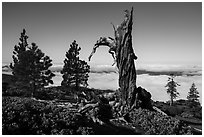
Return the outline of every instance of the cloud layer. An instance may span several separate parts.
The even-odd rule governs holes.
[[[140,74],[138,75],[137,76],[137,86],[141,86],[151,93],[152,95],[152,99],[155,100],[165,101],[169,100],[169,96],[166,92],[165,84],[166,85],[168,78],[166,71],[167,72],[182,72],[180,76],[179,74],[175,79],[181,86],[177,88],[177,89],[180,94],[179,98],[186,99],[187,96],[192,83],[195,83],[201,97],[200,98],[200,102],[202,99],[202,71],[201,67],[197,66],[164,66],[153,65],[155,66],[147,66],[139,67]],[[102,89],[110,89],[114,90],[118,89],[118,77],[117,68],[112,66],[106,65],[99,65],[97,66],[91,67],[91,73],[89,73],[89,77],[88,84],[89,82],[89,87],[93,88]],[[62,65],[54,65],[52,68],[56,75],[53,79],[55,87],[61,85],[62,77],[62,75],[58,72],[62,69]],[[3,72],[9,74],[12,73],[7,71],[6,67],[4,67]]]
[[[202,74],[202,67],[198,65],[165,65],[156,64],[152,65],[142,65],[137,66],[137,75],[146,74],[153,75],[168,75],[172,73],[178,76],[184,75],[191,76],[196,76],[194,75],[201,76]],[[91,73],[118,73],[118,70],[116,66],[106,65],[91,65],[90,70]],[[63,64],[55,64],[49,69],[54,72],[59,72],[62,70]],[[2,71],[11,71],[11,70],[7,64],[3,64],[2,67]]]
[[[170,99],[168,93],[167,95],[165,86],[167,82],[168,78],[168,76],[166,75],[161,75],[153,76],[146,74],[142,74],[144,75],[138,75],[137,78],[137,86],[141,86],[151,93],[152,95],[152,99],[154,100],[163,101],[167,101]],[[89,87],[99,89],[109,89],[114,90],[118,89],[118,74],[116,73],[90,73],[89,75],[89,79],[88,81]],[[202,100],[202,76],[177,76],[175,79],[176,83],[177,82],[182,86],[178,87],[177,86],[177,90],[180,94],[181,95],[177,98],[180,99],[186,99],[187,96],[190,88],[193,82],[195,83],[199,93],[200,97],[200,103]],[[57,75],[53,78],[54,82],[54,86],[55,84],[57,86],[61,84],[62,79],[62,75],[59,73],[54,73]]]

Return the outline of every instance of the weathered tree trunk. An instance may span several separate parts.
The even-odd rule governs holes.
[[[103,37],[101,37],[96,43],[93,48],[93,50],[89,57],[89,61],[96,50],[100,45],[105,45],[109,47],[111,51],[115,53],[115,57],[113,57],[117,63],[117,67],[119,71],[119,90],[121,94],[121,113],[127,113],[124,111],[130,111],[135,107],[133,106],[140,107],[150,109],[152,109],[151,100],[151,94],[141,87],[137,88],[136,83],[136,75],[137,77],[136,70],[134,60],[138,59],[134,53],[132,45],[132,35],[133,15],[133,7],[130,13],[128,10],[125,10],[125,14],[123,22],[115,28],[116,27],[112,24],[114,29],[115,37],[116,38],[107,37],[109,38]],[[140,100],[140,104],[138,103]]]
[[[129,108],[132,106],[135,101],[135,98],[136,96],[134,92],[136,92],[136,71],[134,61],[137,58],[134,53],[132,46],[132,27],[133,23],[132,19],[133,13],[133,7],[129,15],[126,15],[130,17],[127,19],[126,17],[124,20],[121,24],[115,31],[115,37],[117,50],[116,51],[116,59],[117,65],[119,72],[119,84],[120,90],[122,97],[123,104],[125,103]]]
[[[173,97],[174,96],[170,95],[170,106],[173,106]]]
[[[133,104],[137,105],[137,99],[138,93],[137,95],[136,78],[136,71],[135,67],[134,60],[138,58],[136,56],[134,53],[132,45],[132,35],[133,15],[133,7],[130,13],[128,10],[125,10],[125,14],[123,22],[115,28],[114,24],[113,26],[115,35],[115,39],[108,37],[109,38],[102,37],[98,40],[96,44],[94,45],[93,50],[89,57],[89,61],[91,59],[92,55],[96,52],[96,48],[97,48],[101,45],[105,45],[109,47],[112,52],[108,52],[110,53],[115,52],[115,56],[118,70],[119,70],[119,88],[121,95],[122,104],[123,108],[127,106],[129,107],[127,108],[131,108]]]

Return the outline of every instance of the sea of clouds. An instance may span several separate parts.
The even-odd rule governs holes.
[[[165,72],[171,73],[180,72],[178,76],[176,78],[175,76],[175,81],[181,85],[181,86],[177,87],[177,91],[181,94],[178,98],[179,99],[186,99],[187,96],[192,83],[196,83],[195,84],[198,90],[200,97],[200,101],[202,101],[202,67],[200,66],[186,65],[157,65],[153,64],[155,65],[145,65],[137,66],[138,73],[137,74],[137,86],[141,86],[151,93],[152,95],[152,99],[155,100],[163,101],[167,101],[169,100],[169,96],[166,92],[166,90],[165,86],[167,82],[169,76],[165,74],[167,73]],[[115,66],[107,65],[92,65],[91,67],[91,71],[89,74],[89,78],[88,83],[90,88],[105,89],[109,89],[114,90],[118,89],[118,71],[116,67]],[[62,74],[60,74],[60,70],[61,70],[63,65],[61,64],[54,64],[51,69],[55,74],[56,75],[53,79],[54,82],[54,86],[58,86],[61,84],[62,78]],[[9,68],[4,66],[2,69],[3,73],[11,74],[10,73]]]
[[[186,99],[187,96],[192,83],[195,83],[200,95],[200,101],[202,101],[202,67],[200,66],[186,65],[157,65],[153,64],[155,65],[146,65],[138,66],[137,71],[138,69],[137,82],[137,86],[141,86],[151,93],[152,95],[152,99],[155,100],[163,101],[167,101],[169,100],[169,96],[166,92],[166,90],[165,86],[167,82],[169,76],[163,74],[167,74],[165,72],[173,73],[178,72],[180,72],[178,76],[176,78],[175,76],[175,81],[179,83],[182,86],[177,87],[177,89],[180,94],[181,95],[177,98],[180,99]],[[118,70],[115,66],[107,65],[93,65],[95,66],[91,66],[91,71],[89,74],[89,79],[88,81],[89,87],[93,88],[102,89],[109,89],[114,90],[118,89]],[[55,71],[56,77],[53,78],[55,85],[60,85],[62,79],[62,75],[61,75],[58,70],[63,67],[59,65],[53,67],[53,71]],[[139,71],[142,70],[142,73]],[[153,73],[156,72],[158,73]]]

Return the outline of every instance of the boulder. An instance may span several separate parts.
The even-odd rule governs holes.
[[[152,97],[150,92],[149,92],[143,88],[142,87],[138,87],[136,90],[136,94],[138,94],[136,99],[138,103],[137,107],[140,107],[146,109],[153,110],[152,102],[151,97]]]

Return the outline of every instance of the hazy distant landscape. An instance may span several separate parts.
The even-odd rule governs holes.
[[[201,97],[202,95],[202,67],[198,65],[168,65],[170,66],[164,65],[142,65],[144,66],[139,66],[139,68],[137,68],[137,86],[141,86],[147,88],[145,89],[152,93],[152,99],[154,100],[163,101],[167,101],[169,100],[169,96],[166,92],[166,90],[165,86],[168,78],[168,74],[174,73],[174,74],[178,76],[174,79],[182,86],[178,87],[178,91],[181,95],[176,99],[186,99],[190,87],[193,82],[195,83],[199,93]],[[114,90],[118,89],[118,76],[117,69],[115,66],[107,65],[94,65],[96,66],[92,66],[90,71],[88,83],[90,88],[102,89],[104,90],[109,89]],[[54,84],[49,86],[60,86],[61,84],[62,78],[62,74],[60,74],[60,72],[62,68],[62,64],[58,63],[55,63],[50,69],[54,72],[56,76],[54,77],[53,78]],[[3,66],[3,73],[7,74],[11,74],[11,70],[7,67],[9,63],[4,63]],[[203,97],[199,98],[202,105],[202,98]]]
[[[180,66],[181,67],[170,66],[165,68],[154,66],[155,67],[148,66],[150,67],[145,67],[143,68],[141,67],[137,69],[137,86],[141,86],[146,88],[152,95],[152,99],[155,100],[164,101],[168,101],[169,97],[166,91],[165,85],[166,85],[168,78],[167,74],[173,73],[178,75],[179,76],[175,78],[177,82],[182,86],[178,87],[178,92],[180,93],[180,97],[177,98],[180,99],[186,99],[188,92],[190,87],[193,82],[195,83],[198,89],[200,95],[202,96],[202,74],[201,67],[199,66],[190,66],[192,67]],[[117,69],[114,67],[106,65],[98,65],[100,66],[91,67],[91,73],[89,74],[89,78],[88,82],[90,87],[92,88],[101,89],[109,89],[114,90],[118,89],[118,76]],[[54,82],[54,85],[60,85],[62,78],[60,73],[56,73],[56,77],[53,78]],[[60,68],[61,67],[52,67],[54,71],[59,72]],[[200,98],[201,103],[202,102],[202,98]]]

